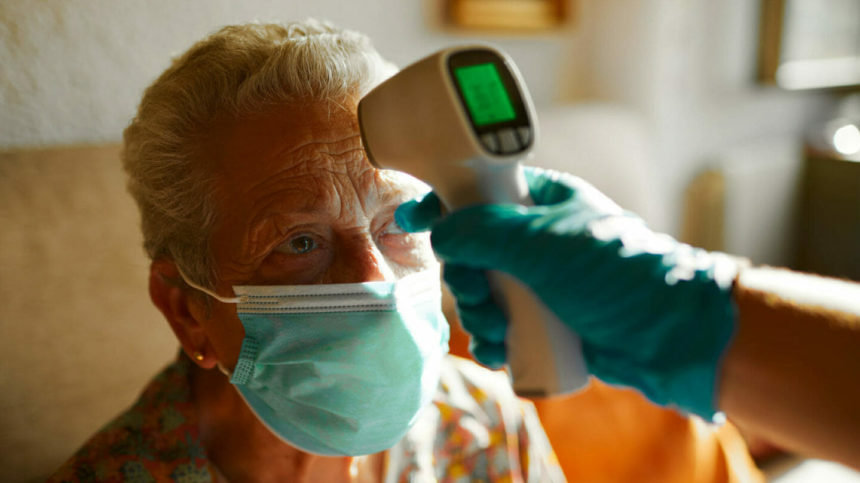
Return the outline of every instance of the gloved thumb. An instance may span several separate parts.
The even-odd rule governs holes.
[[[417,232],[429,230],[432,226],[442,215],[441,202],[434,192],[429,192],[422,198],[408,201],[400,205],[395,212],[395,221],[405,232]]]
[[[497,205],[479,205],[465,208],[449,214],[434,224],[431,236],[431,242],[436,253],[443,262],[484,269],[499,269],[504,270],[510,259],[515,257],[511,250],[512,244],[516,246],[528,230],[527,226],[532,219],[526,207],[512,204],[501,204]]]

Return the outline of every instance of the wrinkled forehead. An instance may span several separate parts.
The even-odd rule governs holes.
[[[307,137],[307,141],[291,149],[266,151],[263,144],[255,144],[255,148],[230,158],[225,152],[215,172],[216,204],[221,212],[243,207],[249,210],[273,210],[281,212],[318,210],[327,207],[353,205],[351,212],[360,207],[363,211],[372,211],[375,205],[415,197],[429,190],[425,184],[402,172],[377,169],[368,161],[357,136],[347,136],[337,139]]]
[[[386,196],[385,192],[374,193],[376,189],[394,189],[399,186],[416,194],[427,189],[408,175],[378,170],[370,164],[362,147],[354,102],[336,103],[309,102],[301,104],[284,106],[256,116],[225,123],[216,127],[208,137],[206,148],[219,191],[231,198],[241,198],[247,196],[254,190],[266,191],[277,187],[279,183],[293,180],[300,192],[327,186],[337,191],[358,190],[364,185],[365,196]]]
[[[212,168],[217,216],[215,236],[230,236],[229,231],[245,233],[245,243],[253,243],[255,252],[289,225],[326,219],[362,223],[362,217],[371,216],[379,206],[399,203],[427,191],[427,186],[404,173],[378,169],[371,165],[362,147],[354,108],[333,107],[322,103],[311,103],[298,106],[287,106],[250,118],[226,123],[211,132],[205,149]]]

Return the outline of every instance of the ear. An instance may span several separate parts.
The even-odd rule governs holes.
[[[164,316],[178,339],[187,356],[200,367],[206,369],[212,369],[218,362],[200,314],[207,312],[199,310],[192,311],[190,305],[195,302],[184,285],[177,282],[181,277],[175,263],[169,260],[159,259],[153,261],[150,266],[149,289],[151,300]]]

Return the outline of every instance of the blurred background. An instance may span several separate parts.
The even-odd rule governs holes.
[[[146,380],[176,352],[176,341],[146,297],[147,262],[140,247],[136,211],[125,190],[117,155],[122,131],[132,117],[144,88],[191,44],[224,24],[318,17],[368,34],[383,55],[401,67],[443,46],[474,41],[491,42],[506,50],[519,66],[538,107],[542,131],[534,163],[583,176],[658,229],[705,248],[723,250],[763,262],[860,280],[860,69],[860,0],[313,0],[157,0],[126,2],[103,0],[3,0],[0,9],[0,481],[35,481],[51,472],[101,424],[131,402]]]

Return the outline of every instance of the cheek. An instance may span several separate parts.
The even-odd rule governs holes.
[[[416,234],[409,234],[389,235],[380,240],[380,247],[388,260],[393,266],[398,275],[412,273],[431,268],[438,267],[438,263],[433,253],[430,242],[429,233],[418,233]]]

